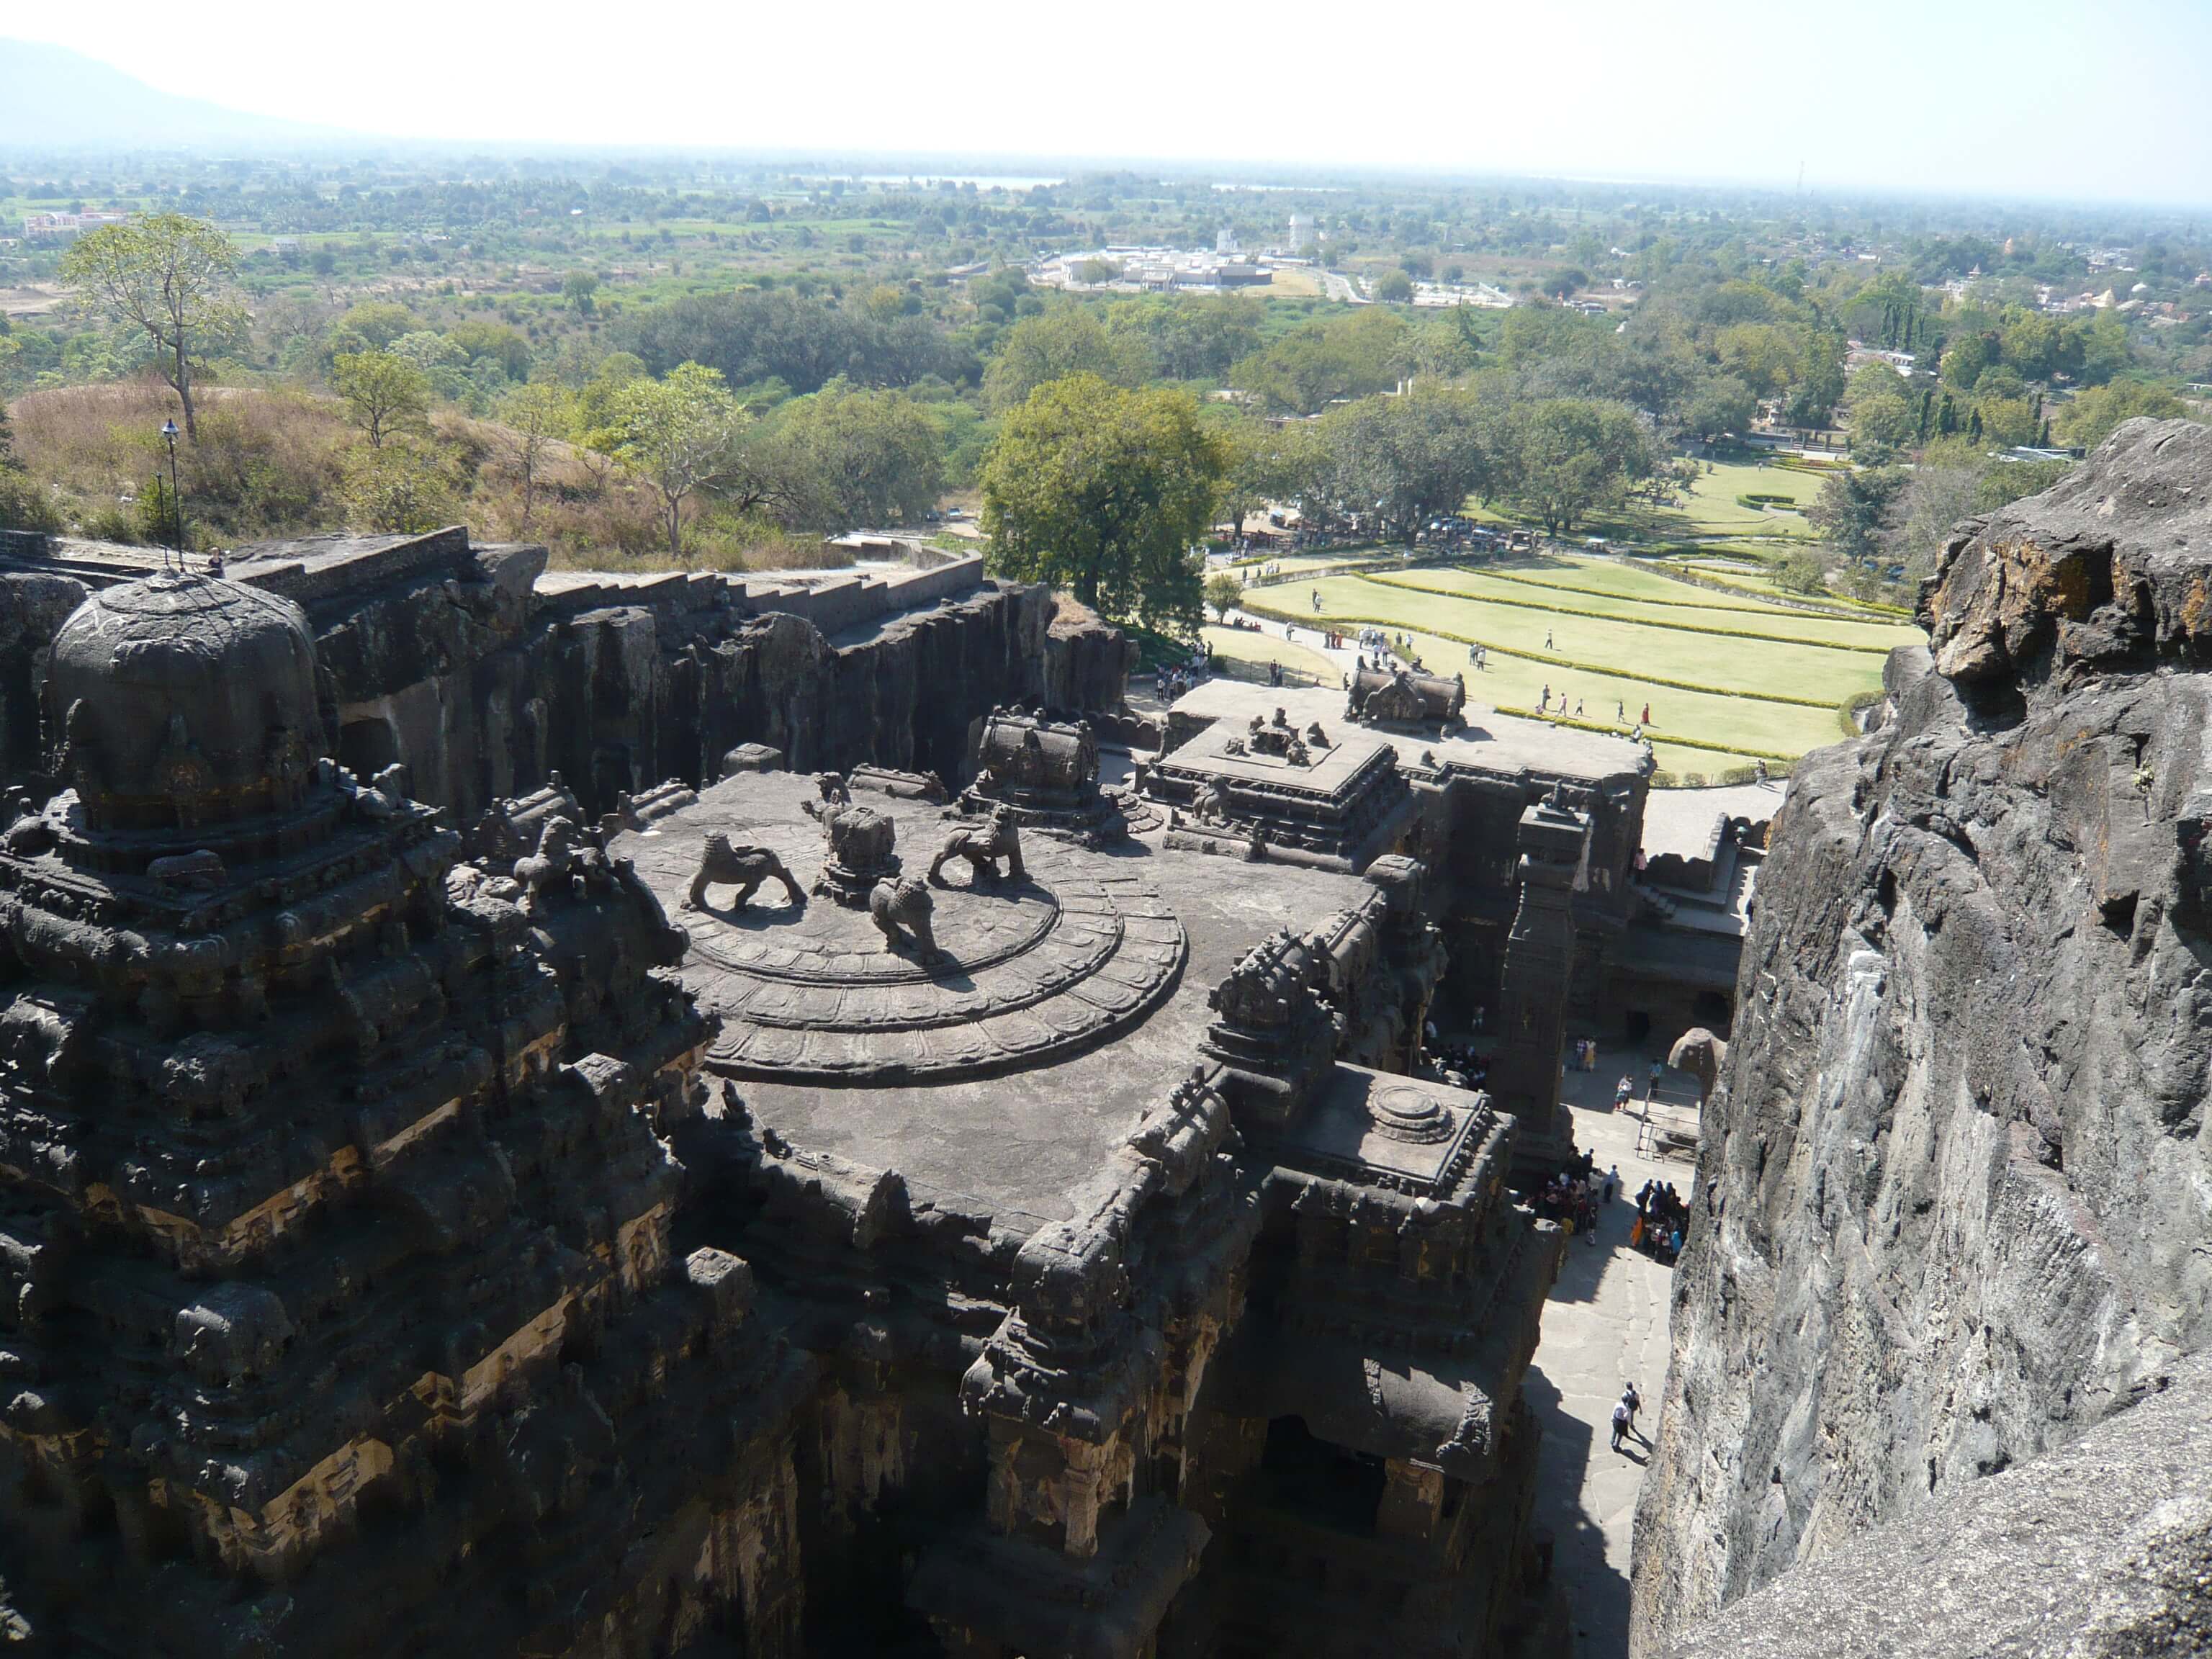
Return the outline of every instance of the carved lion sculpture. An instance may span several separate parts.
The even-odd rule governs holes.
[[[943,960],[945,955],[935,945],[932,926],[933,902],[926,884],[909,877],[879,881],[871,892],[868,905],[870,916],[882,933],[889,949],[910,952],[926,964]]]
[[[773,879],[781,883],[791,908],[801,908],[805,904],[805,894],[775,851],[762,846],[734,846],[725,834],[715,832],[708,835],[700,867],[693,879],[683,908],[692,911],[704,908],[708,889],[713,885],[729,885],[738,889],[729,908],[742,910],[765,881]]]
[[[1693,1074],[1698,1079],[1700,1102],[1710,1098],[1727,1056],[1728,1043],[1704,1027],[1689,1029],[1674,1044],[1668,1057],[1668,1066]]]
[[[544,823],[536,851],[517,860],[514,867],[514,880],[525,890],[525,908],[534,912],[542,891],[549,885],[570,875],[576,827],[566,817],[556,816]]]
[[[934,859],[927,875],[932,884],[945,885],[939,876],[944,866],[956,859],[965,859],[971,868],[970,884],[1022,880],[1025,874],[1019,842],[1018,829],[1012,812],[1003,805],[994,811],[987,828],[957,827],[951,833]],[[1002,878],[997,866],[1002,859],[1007,866]]]

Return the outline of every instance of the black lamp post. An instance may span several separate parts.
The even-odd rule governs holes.
[[[166,420],[161,433],[167,443],[171,480],[171,541],[177,557],[177,566],[181,570],[184,567],[183,541],[184,531],[181,512],[181,497],[179,490],[176,447],[179,430],[174,420]]]

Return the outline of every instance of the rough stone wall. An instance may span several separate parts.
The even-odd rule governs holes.
[[[715,780],[722,755],[749,740],[780,748],[793,769],[841,769],[867,763],[962,779],[972,725],[999,704],[1042,702],[1068,714],[1121,710],[1131,647],[1121,633],[1035,586],[988,581],[921,608],[873,618],[834,636],[777,599],[714,574],[558,590],[541,585],[543,548],[472,545],[457,531],[351,562],[332,558],[304,576],[290,544],[234,560],[234,575],[301,594],[316,632],[338,758],[365,777],[397,760],[407,763],[413,795],[471,819],[492,801],[539,788],[554,770],[592,812],[611,809],[614,795],[677,778],[695,787]],[[40,699],[46,649],[59,623],[108,572],[96,547],[20,538],[0,546],[18,565],[0,572],[0,771],[15,779],[40,769],[51,738]]]
[[[2173,1386],[2047,1455],[1970,1487],[1952,1502],[1862,1534],[1774,1582],[1696,1629],[1674,1650],[1674,1659],[1955,1659],[1960,1656],[2004,1654],[2008,1659],[2172,1659],[2212,1652],[2212,1497],[2203,1475],[2212,1464],[2212,1369],[2201,1356],[2191,1360]]]
[[[1944,1509],[1974,1480],[2023,1462],[2154,1390],[2212,1329],[2212,1182],[2203,1102],[2212,1049],[2212,766],[2207,760],[2212,430],[2183,422],[2134,422],[2054,490],[1962,527],[1922,603],[1934,650],[1896,655],[1883,727],[1802,764],[1774,830],[1739,981],[1736,1038],[1707,1119],[1699,1206],[1675,1282],[1673,1369],[1636,1528],[1634,1650],[1653,1654],[1698,1619],[1871,1525]]]

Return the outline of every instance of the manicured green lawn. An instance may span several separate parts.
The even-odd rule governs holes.
[[[1670,634],[1686,629],[1711,629],[1886,651],[1918,640],[1918,632],[1887,622],[1835,619],[1811,611],[1759,605],[1755,599],[1713,592],[1633,570],[1620,572],[1624,576],[1643,577],[1668,589],[1664,603],[1591,591],[1540,587],[1472,570],[1429,568],[1389,574],[1391,586],[1411,585],[1484,602],[1486,610],[1542,608],[1528,615],[1555,617],[1537,631],[1578,629],[1599,617]],[[1762,683],[1741,689],[1786,690],[1790,695],[1817,695]],[[1723,648],[1739,642],[1709,633],[1702,637]]]
[[[1839,620],[1716,594],[1712,605],[1650,604],[1651,598],[1700,597],[1703,591],[1611,561],[1566,559],[1506,567],[1505,572],[1572,585],[1566,592],[1508,582],[1478,569],[1428,568],[1389,577],[1334,576],[1252,592],[1247,606],[1304,623],[1315,615],[1308,595],[1320,592],[1323,617],[1412,633],[1414,651],[1431,671],[1464,673],[1474,703],[1534,709],[1547,688],[1589,721],[1634,723],[1648,703],[1661,769],[1711,774],[1748,761],[1695,748],[1715,744],[1790,757],[1839,739],[1834,707],[1852,694],[1879,689],[1884,657],[1878,650],[1832,648],[1837,645],[1892,647],[1921,640],[1917,629],[1888,623]],[[1685,622],[1770,638],[1728,637],[1654,624]],[[1492,647],[1487,672],[1474,670],[1466,641],[1480,641]],[[1814,700],[1809,705],[1768,701],[1775,696]],[[1655,683],[1664,679],[1706,689],[1688,690]],[[1556,599],[1559,610],[1530,607]]]
[[[1263,666],[1270,661],[1279,662],[1285,669],[1314,677],[1322,686],[1335,687],[1341,684],[1341,671],[1326,657],[1271,634],[1209,625],[1201,629],[1206,644],[1216,655]]]

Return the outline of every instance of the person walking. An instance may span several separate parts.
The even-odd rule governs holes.
[[[1640,726],[1649,726],[1651,723],[1651,714],[1650,707],[1648,702],[1644,704],[1641,717],[1638,723]]]
[[[1613,1409],[1611,1419],[1611,1449],[1617,1453],[1622,1451],[1624,1437],[1630,1432],[1632,1422],[1632,1414],[1625,1401],[1616,1403]]]
[[[1625,1389],[1620,1405],[1626,1411],[1627,1431],[1639,1439],[1643,1437],[1637,1431],[1635,1419],[1641,1406],[1641,1397],[1632,1380]]]
[[[1553,635],[1552,631],[1547,628],[1545,647],[1548,653],[1553,649]]]

